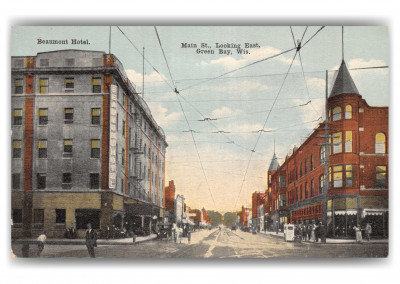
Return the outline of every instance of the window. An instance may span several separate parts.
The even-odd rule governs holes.
[[[311,180],[310,185],[310,197],[313,197],[314,195],[314,180]]]
[[[346,172],[346,187],[352,187],[353,185],[353,165],[347,165],[345,166]]]
[[[72,185],[72,173],[63,173],[62,180],[62,188],[65,189],[70,189]]]
[[[13,209],[12,212],[12,220],[14,224],[17,224],[22,223],[22,209]]]
[[[21,158],[21,140],[13,140],[13,154],[12,152],[13,158]]]
[[[40,59],[39,63],[41,67],[48,67],[49,65],[49,59]]]
[[[70,77],[69,78],[65,78],[64,81],[65,93],[74,93],[74,78]]]
[[[125,136],[125,122],[123,119],[122,124],[122,134],[124,138]]]
[[[384,133],[380,132],[381,133],[377,133],[375,137],[375,153],[378,154],[385,154],[386,152],[386,137]]]
[[[122,165],[126,164],[125,163],[125,150],[126,149],[122,148],[122,154],[121,157],[122,155],[121,160]]]
[[[92,92],[95,93],[101,93],[101,78],[99,77],[92,77],[91,82],[92,88]]]
[[[346,105],[345,108],[345,119],[351,119],[352,117],[352,106],[350,105]]]
[[[94,140],[91,140],[91,158],[100,158],[100,140],[96,139],[92,139]]]
[[[299,174],[300,177],[302,177],[302,163],[300,163]]]
[[[39,93],[42,94],[47,94],[48,92],[48,79],[46,78],[40,78],[39,81]]]
[[[342,133],[340,132],[335,132],[333,135],[333,154],[340,153],[342,152]]]
[[[96,125],[100,125],[100,112],[101,112],[100,108],[92,108],[91,111],[91,123]]]
[[[123,192],[124,192],[124,179],[121,179],[120,187],[120,191]]]
[[[343,166],[341,165],[337,165],[339,166],[333,166],[333,184],[334,188],[339,188],[343,187]]]
[[[65,224],[66,220],[66,209],[55,209],[56,217],[55,223],[58,224]]]
[[[65,139],[64,142],[64,151],[63,156],[66,157],[71,157],[72,155],[72,144],[73,140],[71,139]]]
[[[41,108],[38,113],[39,119],[39,125],[47,125],[48,123],[48,109]]]
[[[119,155],[118,150],[118,144],[116,144],[115,151],[115,158],[116,162],[115,160],[116,164],[118,164],[118,153]]]
[[[64,111],[64,123],[67,124],[71,124],[73,123],[74,109],[72,108],[64,108],[63,113]]]
[[[333,121],[336,121],[341,119],[341,107],[338,106],[334,108],[333,111]]]
[[[387,168],[386,166],[376,166],[376,177],[375,186],[378,188],[386,188],[387,186],[386,184]]]
[[[117,112],[116,119],[116,130],[118,133],[119,123],[119,115]]]
[[[321,175],[319,178],[319,194],[322,194],[324,190],[324,175]]]
[[[23,94],[23,79],[22,79],[19,78],[14,80],[14,93],[17,94]]]
[[[18,173],[13,173],[12,176],[12,189],[20,189],[20,174]]]
[[[352,131],[345,131],[345,152],[352,152]]]
[[[314,168],[314,156],[312,152],[310,160],[310,170],[312,171]]]
[[[99,189],[100,185],[100,177],[99,173],[90,173],[90,189]]]
[[[23,122],[22,115],[22,109],[14,109],[13,112],[13,125],[22,125],[22,120]]]
[[[47,158],[47,140],[39,140],[37,146],[38,144],[38,154],[39,158]]]
[[[76,209],[75,212],[75,217],[76,229],[87,229],[87,224],[90,223],[93,229],[97,230],[100,229],[100,210],[96,209]]]
[[[320,165],[324,163],[325,159],[325,149],[326,149],[324,145],[320,147],[319,158],[319,163]]]
[[[279,175],[279,187],[281,188],[286,187],[286,177],[285,175],[281,175],[280,177]]]
[[[306,157],[304,167],[304,172],[306,175],[308,171],[307,162],[308,162]]]
[[[46,174],[42,173],[38,173],[37,176],[37,189],[45,189],[46,187]]]
[[[66,58],[65,61],[65,65],[69,67],[71,67],[75,66],[75,59],[73,58]]]

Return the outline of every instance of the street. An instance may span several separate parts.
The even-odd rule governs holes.
[[[343,257],[386,257],[388,254],[388,243],[339,244],[325,244],[284,242],[282,238],[273,235],[255,234],[223,228],[221,231],[217,229],[197,231],[192,234],[190,245],[187,238],[182,238],[182,243],[175,244],[172,240],[154,240],[133,245],[132,244],[120,245],[100,245],[95,249],[96,257],[101,258],[120,258],[124,257],[131,258],[295,258],[299,257],[320,258]],[[89,257],[87,249],[84,245],[46,245],[41,255],[42,258],[65,257]],[[21,245],[13,245],[12,248],[17,257],[21,257]],[[30,257],[36,257],[37,247],[31,244]]]

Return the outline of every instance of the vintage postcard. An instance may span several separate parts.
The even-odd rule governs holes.
[[[48,258],[295,258],[312,258],[387,257],[389,224],[389,35],[387,27],[373,26],[14,26],[11,33],[11,244],[13,257]]]

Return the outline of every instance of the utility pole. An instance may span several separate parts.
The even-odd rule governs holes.
[[[328,72],[326,69],[326,96],[325,109],[326,113],[325,124],[325,131],[324,135],[325,139],[324,148],[325,148],[324,167],[324,180],[322,206],[322,221],[323,229],[321,241],[322,243],[326,243],[327,223],[327,211],[328,189],[328,185],[329,177],[328,179],[329,171],[329,151],[330,147],[328,131],[329,116],[328,99]]]
[[[111,26],[109,26],[109,54],[111,54]]]
[[[144,67],[145,69],[144,65],[144,61],[145,57],[144,52],[145,54],[145,49],[143,46],[143,54],[142,52],[143,57],[142,64],[143,62],[142,69],[142,74],[143,72],[142,77],[142,97],[144,100],[144,79],[145,81],[144,76],[145,76],[144,71],[145,73]]]

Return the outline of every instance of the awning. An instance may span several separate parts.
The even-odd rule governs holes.
[[[371,215],[380,216],[384,214],[386,212],[388,212],[388,209],[364,209],[362,213],[362,215],[363,219],[366,215]]]
[[[183,219],[182,222],[186,224],[188,224],[194,226],[195,225],[192,221],[187,219]]]
[[[357,215],[357,210],[335,210],[334,213],[336,215]],[[328,216],[332,216],[332,211],[328,211],[327,214]]]

